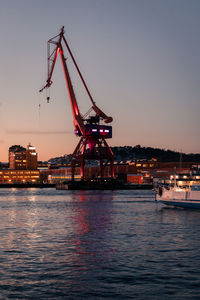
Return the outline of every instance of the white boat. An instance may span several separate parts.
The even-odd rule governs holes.
[[[200,184],[196,184],[186,187],[180,187],[176,186],[172,187],[159,187],[158,191],[156,194],[156,200],[163,203],[167,205],[180,207],[187,208],[191,208],[200,209]]]

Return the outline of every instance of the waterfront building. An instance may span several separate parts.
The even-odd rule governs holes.
[[[136,184],[143,184],[144,182],[144,178],[142,174],[127,174],[127,183]]]
[[[37,155],[35,147],[34,147],[29,143],[27,147],[28,148],[25,148],[19,145],[14,145],[9,148],[9,168],[13,170],[37,170]]]
[[[22,169],[20,170],[26,169],[26,148],[23,147],[19,145],[14,145],[9,148],[9,168],[13,170],[15,169],[18,170]]]
[[[23,183],[40,183],[40,170],[37,169],[37,155],[35,147],[34,147],[30,144],[28,144],[27,148],[25,148],[19,145],[14,145],[9,148],[9,169],[0,169],[0,183],[18,184]]]
[[[26,150],[26,169],[29,170],[36,170],[37,168],[37,155],[35,147],[33,146],[29,143]]]
[[[149,160],[143,159],[138,160],[134,160],[115,162],[114,163],[115,176],[120,180],[131,184],[152,184],[154,180],[169,180],[170,176],[176,173],[184,176],[190,173],[198,172],[197,177],[199,176],[200,164],[192,162],[182,162],[180,167],[180,162],[160,162],[154,159]],[[47,163],[45,164],[40,162],[39,167],[41,175],[41,181],[47,183],[60,183],[71,179],[71,168],[70,164],[61,164],[61,163],[50,165]],[[99,166],[87,166],[85,169],[85,178],[98,178],[100,171]],[[77,165],[75,169],[75,174],[76,180],[81,180],[80,166]],[[110,177],[110,170],[109,165],[106,166],[104,171],[105,177]]]
[[[0,183],[7,183],[11,184],[12,183],[39,183],[40,181],[40,171],[38,170],[0,170]]]

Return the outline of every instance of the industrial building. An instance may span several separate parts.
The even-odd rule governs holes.
[[[155,180],[168,180],[172,174],[181,174],[184,176],[186,176],[192,172],[193,173],[200,169],[200,165],[196,165],[195,163],[187,162],[182,163],[180,167],[180,162],[171,162],[169,163],[159,162],[155,159],[151,160],[147,160],[144,159],[140,160],[121,162],[114,162],[114,169],[116,178],[123,180],[125,182],[132,184],[151,184]],[[71,167],[66,167],[53,165],[55,166],[52,168],[50,167],[45,170],[41,170],[41,177],[44,182],[55,183],[60,183],[71,179]],[[98,166],[94,166],[90,167],[85,167],[85,174],[86,178],[98,177],[100,173],[100,170]],[[75,179],[80,181],[81,177],[81,171],[79,165],[75,169]],[[110,177],[110,170],[109,166],[106,166],[104,171],[105,177]],[[197,171],[197,180],[199,175],[199,171]]]

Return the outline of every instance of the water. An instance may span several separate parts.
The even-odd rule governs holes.
[[[168,208],[161,204],[155,203],[152,191],[57,191],[53,189],[0,189],[0,299],[164,299],[200,299],[200,211]]]

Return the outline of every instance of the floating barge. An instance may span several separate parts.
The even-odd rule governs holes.
[[[149,190],[153,189],[153,185],[151,184],[127,184],[115,179],[110,179],[112,178],[106,179],[102,179],[96,178],[98,179],[94,179],[79,181],[70,181],[61,183],[56,185],[56,189],[59,190],[134,190],[138,189],[143,190],[141,189]]]

